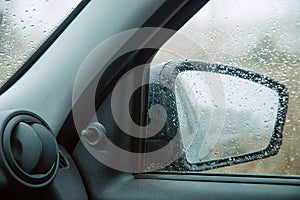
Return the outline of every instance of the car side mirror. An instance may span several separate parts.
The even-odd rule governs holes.
[[[149,104],[149,108],[156,104],[162,105],[167,113],[166,121],[163,129],[156,135],[146,140],[146,151],[153,151],[164,146],[173,139],[176,134],[180,134],[183,156],[164,169],[174,171],[197,171],[211,169],[265,158],[277,154],[282,143],[282,134],[288,106],[288,89],[282,84],[272,79],[254,72],[226,65],[197,61],[182,60],[184,61],[173,61],[150,68]],[[152,114],[150,120],[160,120],[160,114]]]

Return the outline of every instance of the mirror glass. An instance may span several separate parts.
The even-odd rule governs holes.
[[[262,150],[268,145],[274,130],[277,114],[279,97],[276,91],[269,88],[258,83],[237,77],[216,73],[200,71],[186,71],[178,74],[175,83],[175,89],[176,103],[178,114],[180,130],[184,148],[185,155],[189,163],[197,163],[204,161],[230,157]]]

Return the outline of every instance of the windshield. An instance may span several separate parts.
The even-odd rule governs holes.
[[[80,0],[4,0],[0,0],[0,87],[19,69],[36,51],[57,28],[76,7],[80,2]]]

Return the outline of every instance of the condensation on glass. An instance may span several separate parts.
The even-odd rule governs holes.
[[[0,87],[14,74],[45,41],[72,11],[79,4],[80,0],[26,0],[0,0]]]
[[[195,60],[202,60],[227,64],[246,69],[271,77],[287,86],[289,90],[289,98],[288,113],[283,135],[283,143],[282,147],[277,155],[272,157],[260,160],[228,167],[221,168],[210,171],[234,173],[277,174],[300,175],[300,106],[299,102],[300,98],[300,1],[296,0],[266,0],[262,1],[258,0],[212,0],[203,8],[172,38],[163,46],[153,60],[152,65],[170,60],[176,60],[184,58]],[[178,35],[182,35],[192,41],[185,43],[178,39]]]

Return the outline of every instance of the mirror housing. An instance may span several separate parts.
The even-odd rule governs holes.
[[[167,115],[167,120],[163,129],[156,135],[147,139],[145,147],[147,152],[154,151],[166,145],[174,138],[176,134],[180,134],[182,143],[183,155],[177,160],[162,170],[173,171],[199,171],[217,168],[260,159],[276,155],[279,151],[282,141],[282,134],[286,116],[288,104],[288,89],[282,84],[268,77],[258,74],[254,72],[226,65],[199,61],[184,60],[180,61],[173,61],[156,66],[150,68],[149,105],[149,109],[152,105],[159,104],[165,108]],[[236,148],[235,151],[224,153],[230,148],[249,141],[250,135],[253,140],[246,149]],[[229,126],[233,120],[235,124],[241,123],[246,120],[253,125],[248,127],[239,125],[244,128],[237,129],[237,126]],[[235,131],[235,138],[224,142],[227,136],[221,137],[222,134],[228,133],[232,135]],[[160,115],[151,115],[151,120],[160,120]],[[265,144],[260,141],[264,141],[256,135],[263,134],[264,138]],[[241,102],[243,109],[237,107],[237,102]],[[260,122],[267,124],[266,126],[258,126]],[[258,107],[256,115],[253,108]],[[209,99],[203,100],[203,99],[210,95]],[[202,109],[202,115],[197,111]],[[207,100],[212,103],[209,107]],[[251,114],[253,119],[248,119]],[[248,88],[251,92],[245,92]],[[258,148],[252,148],[254,144]],[[270,113],[267,118],[266,112]],[[254,114],[249,113],[250,109]],[[207,91],[205,93],[205,83]],[[200,76],[202,81],[199,81]]]

